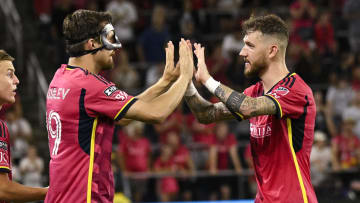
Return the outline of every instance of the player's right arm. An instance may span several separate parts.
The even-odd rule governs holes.
[[[164,121],[175,109],[178,106],[193,75],[194,66],[193,65],[192,55],[191,51],[186,42],[182,39],[180,43],[179,51],[180,61],[180,75],[179,77],[166,92],[155,98],[150,101],[144,100],[140,98],[130,107],[124,116],[124,118],[132,119],[150,123],[160,123]]]
[[[35,201],[43,200],[45,199],[48,188],[38,188],[25,186],[10,180],[9,181],[8,175],[7,173],[1,172],[0,173],[0,200],[11,201],[24,201],[22,202]]]
[[[215,103],[215,104],[210,102],[206,100],[196,91],[195,95],[189,96],[185,96],[185,100],[190,109],[200,123],[209,124],[207,123],[212,123],[218,121],[233,119],[234,117],[232,114],[222,102]],[[192,85],[194,84],[189,84]]]

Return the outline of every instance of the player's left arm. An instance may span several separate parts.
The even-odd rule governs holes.
[[[248,96],[243,93],[240,93],[222,84],[220,84],[215,90],[214,95],[220,99],[226,106],[229,110],[239,115],[239,114],[245,119],[261,115],[275,115],[277,112],[276,106],[273,100],[266,96],[262,96],[254,98]]]

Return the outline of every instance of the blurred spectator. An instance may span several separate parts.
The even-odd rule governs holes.
[[[111,79],[111,81],[115,83],[118,88],[130,93],[134,93],[137,92],[138,88],[140,88],[140,76],[136,70],[135,67],[130,64],[129,63],[127,50],[126,49],[122,49],[118,51],[117,50],[114,58],[115,60],[115,66],[112,70],[110,75]]]
[[[119,165],[124,175],[130,177],[130,185],[133,197],[135,202],[139,202],[143,201],[143,196],[146,192],[147,186],[147,177],[132,177],[133,174],[140,172],[149,172],[151,149],[150,142],[143,136],[144,128],[144,123],[136,121],[132,121],[129,125],[125,127],[126,136],[121,139],[118,151],[118,159]]]
[[[210,161],[210,163],[215,164],[209,167],[215,172],[219,170],[228,170],[230,165],[229,158],[230,157],[235,170],[237,173],[241,173],[242,169],[242,167],[240,163],[240,161],[237,150],[237,142],[234,134],[229,133],[228,123],[224,122],[218,122],[215,127],[215,137],[214,142],[216,150],[216,155],[209,158],[214,159],[216,160]]]
[[[121,43],[124,43],[130,41],[134,39],[133,26],[137,19],[137,11],[135,7],[131,1],[125,0],[113,0],[108,3],[106,10],[110,12],[111,13],[114,26],[116,34],[118,37]]]
[[[348,20],[349,24],[349,30],[348,32],[349,42],[352,52],[356,53],[360,52],[360,11],[359,13],[360,7],[360,1],[358,0],[347,0],[344,5],[343,12],[344,17]]]
[[[240,50],[241,50],[244,45],[242,31],[240,23],[236,25],[233,32],[226,35],[225,36],[222,42],[222,55],[227,61],[231,61],[232,59],[233,54],[239,55]]]
[[[146,87],[150,87],[152,85],[156,83],[161,76],[163,72],[165,65],[165,63],[163,62],[158,62],[160,63],[156,63],[150,66],[146,72],[146,80],[145,85]]]
[[[354,169],[360,165],[360,142],[359,138],[357,138],[353,132],[354,124],[355,126],[355,121],[351,119],[347,119],[343,121],[341,128],[342,127],[340,134],[332,139],[332,166],[334,171],[345,170]]]
[[[315,36],[317,52],[322,55],[328,53],[332,53],[333,55],[336,51],[336,45],[334,37],[334,30],[333,26],[331,22],[331,14],[329,11],[325,11],[323,12],[322,12],[315,26]]]
[[[351,85],[353,90],[358,91],[360,91],[360,63],[359,65],[355,66],[352,71],[352,83]]]
[[[75,6],[72,0],[60,0],[56,2],[55,2],[54,6],[51,12],[52,36],[55,41],[59,39],[59,38],[63,36],[63,21],[67,15],[71,13],[76,10]]]
[[[172,132],[173,132],[178,136],[180,137],[180,135],[184,129],[185,127],[184,123],[185,119],[182,110],[182,105],[179,105],[176,109],[163,123],[154,125],[155,130],[159,135],[159,142],[162,143],[162,144],[167,142],[167,136]]]
[[[180,193],[181,197],[180,197],[182,201],[190,201],[194,198],[192,198],[193,194],[192,189],[193,189],[192,185],[192,181],[189,175],[191,175],[195,174],[195,168],[194,164],[190,155],[190,152],[188,148],[180,142],[180,136],[174,131],[168,133],[167,139],[167,143],[172,149],[174,153],[173,155],[173,159],[177,167],[177,172],[184,176],[178,179],[179,184],[180,188]]]
[[[32,128],[28,120],[23,117],[21,102],[16,102],[15,104],[6,111],[6,120],[8,127],[9,133],[13,136],[12,139],[13,148],[12,149],[12,156],[16,163],[20,158],[21,158],[25,156],[27,152],[28,148],[28,143],[32,138]]]
[[[137,46],[139,60],[142,62],[156,63],[163,62],[165,58],[164,48],[167,42],[170,38],[170,35],[167,29],[165,20],[166,16],[166,12],[167,12],[165,7],[161,5],[156,5],[153,10],[152,15],[151,26],[146,29],[141,35],[138,40],[138,48]]]
[[[228,123],[224,122],[218,122],[215,127],[215,137],[214,141],[215,147],[215,153],[210,153],[210,172],[215,175],[218,171],[225,170],[230,170],[229,156],[231,160],[235,170],[237,173],[241,173],[242,168],[238,154],[237,147],[237,142],[234,134],[229,133]],[[231,179],[222,177],[216,181],[216,187],[214,192],[220,191],[220,199],[225,200],[229,200],[231,197]]]
[[[209,168],[209,154],[213,154],[217,152],[216,151],[215,146],[213,142],[215,134],[213,133],[215,125],[215,123],[204,125],[206,124],[202,124],[197,121],[193,114],[187,114],[187,126],[189,127],[190,133],[193,139],[193,141],[198,147],[194,152],[193,156],[195,165],[198,170],[204,170]]]
[[[310,2],[310,0],[295,0],[290,6],[290,13],[292,18],[293,30],[293,36],[291,41],[298,44],[304,48],[312,50],[315,48],[314,45],[313,41],[314,35],[313,37],[314,22],[316,17],[317,11],[317,9],[315,5]]]
[[[355,94],[354,98],[351,104],[343,110],[343,120],[351,119],[354,120],[355,123],[354,132],[358,137],[360,140],[360,91],[356,91]]]
[[[327,141],[327,137],[324,132],[320,131],[315,131],[314,136],[314,145],[313,145],[310,157],[311,171],[311,178],[314,188],[321,187],[322,183],[326,180],[329,169],[330,171],[331,157],[331,148],[328,144]]]
[[[223,57],[222,52],[222,48],[221,43],[216,43],[211,52],[210,57],[209,56],[206,60],[206,62],[208,69],[209,73],[213,76],[214,79],[218,81],[222,81],[223,84],[228,85],[229,85],[229,81],[226,75],[229,62],[226,58]]]
[[[326,104],[330,109],[330,114],[335,120],[335,125],[339,125],[341,120],[342,114],[344,110],[350,103],[353,98],[354,94],[353,90],[350,87],[348,78],[346,76],[340,75],[337,80],[335,84],[335,86],[330,86],[327,93],[326,100]]]
[[[254,173],[254,168],[252,156],[251,151],[251,145],[249,142],[246,147],[244,151],[244,158],[249,170],[253,171]],[[257,191],[257,185],[255,175],[249,175],[248,178],[249,188],[251,195],[252,196],[256,195]]]
[[[314,91],[314,98],[316,105],[316,111],[315,130],[318,130],[326,133],[330,135],[330,137],[335,137],[336,133],[336,127],[333,120],[331,116],[331,112],[330,111],[329,106],[325,105],[323,99],[323,95],[321,91]]]
[[[22,159],[21,159],[19,168],[23,176],[23,184],[29,186],[37,187],[41,187],[43,186],[42,179],[42,172],[44,168],[44,163],[43,159],[38,156],[36,147],[34,146],[29,146],[27,156]]]
[[[163,173],[167,174],[176,173],[177,169],[176,163],[174,162],[173,157],[173,152],[172,148],[168,145],[161,145],[161,154],[156,160],[154,164],[154,172],[161,174]],[[165,202],[173,201],[175,200],[177,196],[179,191],[179,187],[178,183],[176,179],[170,175],[164,175],[166,176],[159,179],[158,178],[157,185],[157,190],[160,197],[160,201]]]

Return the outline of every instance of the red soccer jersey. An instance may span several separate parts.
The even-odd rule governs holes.
[[[190,160],[190,153],[186,146],[182,145],[180,145],[175,151],[173,155],[173,159],[178,169],[187,169],[189,168],[188,163],[189,158]]]
[[[229,155],[230,148],[237,145],[237,142],[235,137],[234,134],[228,134],[224,140],[221,140],[215,139],[215,144],[217,148],[218,154],[218,166],[217,166],[219,170],[224,170],[228,169]]]
[[[125,163],[127,171],[132,172],[144,172],[148,170],[148,161],[150,150],[150,142],[145,137],[134,140],[127,137],[124,137],[119,147],[120,152],[122,152],[125,159]]]
[[[348,168],[355,167],[359,164],[357,159],[356,150],[360,148],[360,140],[354,134],[350,137],[346,137],[342,135],[338,135],[332,139],[332,142],[336,144],[338,147],[338,154],[341,166],[346,169]]]
[[[50,186],[45,201],[51,203],[55,202],[59,203],[78,202],[112,202],[114,194],[114,186],[113,173],[111,167],[112,138],[113,136],[114,120],[120,120],[136,99],[117,89],[113,83],[107,81],[100,76],[90,73],[82,68],[70,66],[63,64],[56,72],[52,81],[50,84],[47,96],[47,125],[50,154],[51,158],[49,166]]]
[[[11,165],[10,146],[10,139],[8,129],[6,124],[4,121],[0,120],[0,173],[7,173],[10,181],[11,179],[12,181]],[[6,201],[4,201],[0,200],[0,203],[6,203]]]
[[[310,174],[310,154],[314,136],[314,129],[316,109],[312,91],[298,75],[289,73],[285,78],[273,86],[268,92],[264,94],[263,85],[259,82],[243,91],[245,94],[252,97],[257,97],[265,95],[275,103],[277,110],[277,115],[267,115],[254,117],[250,119],[250,134],[251,152],[255,169],[255,173],[258,186],[258,193],[256,196],[255,203],[316,203],[317,199],[311,183]]]
[[[177,181],[176,178],[175,178],[171,176],[165,176],[167,177],[162,177],[160,180],[160,187],[161,193],[165,193],[167,194],[171,193],[175,193],[179,191],[179,186]],[[177,166],[173,159],[169,159],[168,161],[162,161],[160,157],[155,161],[154,166],[154,168],[160,170],[165,170],[169,172],[175,170]]]

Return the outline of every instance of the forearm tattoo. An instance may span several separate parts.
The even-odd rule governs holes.
[[[217,121],[224,120],[233,119],[233,117],[231,113],[226,107],[223,103],[219,102],[220,103],[213,104],[207,101],[203,98],[197,93],[194,95],[189,97],[185,97],[185,101],[186,101],[189,107],[198,120],[202,123],[211,123]]]
[[[234,112],[238,112],[240,108],[241,105],[246,97],[246,95],[237,93],[238,92],[233,91],[230,95],[226,102],[226,106],[231,110]]]
[[[271,115],[276,113],[276,106],[272,100],[264,96],[259,97],[255,98],[249,97],[242,93],[239,93],[226,86],[221,84],[215,91],[215,95],[225,104],[227,108],[234,112],[240,113],[246,118],[252,117],[260,115]]]

